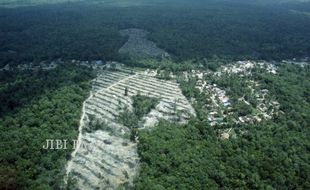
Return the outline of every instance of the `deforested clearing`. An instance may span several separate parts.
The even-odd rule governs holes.
[[[132,28],[133,29],[129,29],[121,30],[120,33],[122,36],[128,36],[128,41],[120,48],[119,53],[123,54],[127,54],[138,57],[168,57],[169,55],[168,53],[161,49],[157,47],[155,43],[151,41],[148,40],[147,37],[148,32],[142,29],[138,29]]]
[[[196,115],[194,110],[191,105],[181,91],[178,84],[173,81],[166,81],[155,78],[151,71],[135,72],[124,69],[116,71],[105,71],[99,74],[93,81],[93,89],[89,98],[84,102],[83,109],[83,114],[81,120],[78,146],[72,155],[72,159],[68,163],[67,168],[67,178],[77,180],[76,186],[81,189],[110,189],[115,189],[119,187],[129,187],[133,186],[133,181],[139,170],[139,157],[137,151],[137,144],[139,140],[133,141],[129,138],[132,130],[122,124],[118,119],[119,114],[126,110],[130,112],[133,108],[133,96],[140,95],[157,99],[158,103],[155,107],[141,119],[138,129],[153,127],[161,120],[166,120],[179,123],[186,123],[190,117]]]

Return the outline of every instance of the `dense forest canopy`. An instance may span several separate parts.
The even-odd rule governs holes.
[[[170,188],[175,189],[310,189],[309,180],[310,176],[309,155],[307,151],[309,147],[309,92],[309,67],[303,68],[292,65],[281,65],[279,75],[257,72],[253,73],[253,78],[261,82],[263,88],[267,88],[281,105],[280,109],[283,113],[271,120],[260,123],[241,125],[228,124],[235,129],[238,137],[225,142],[217,137],[218,127],[211,127],[206,115],[201,108],[196,109],[197,113],[201,115],[186,125],[182,126],[164,122],[159,123],[154,130],[140,131],[139,153],[141,158],[141,170],[140,175],[136,182],[136,189],[164,189]],[[188,83],[181,84],[183,90],[191,89],[192,94],[184,93],[189,97],[196,97],[198,107],[204,104],[205,98],[201,93]],[[247,87],[236,80],[229,80],[235,91],[244,91]]]
[[[41,148],[47,139],[75,139],[78,135],[83,104],[91,90],[91,80],[95,78],[95,72],[86,64],[71,60],[98,60],[102,68],[109,68],[117,76],[118,63],[106,64],[104,60],[116,60],[131,66],[130,73],[147,69],[157,69],[155,79],[168,80],[175,79],[186,100],[190,101],[197,115],[188,118],[189,123],[181,124],[162,120],[152,129],[140,130],[140,120],[159,104],[160,100],[139,94],[131,97],[133,109],[118,113],[117,119],[130,130],[130,141],[137,143],[137,149],[140,159],[140,171],[134,182],[136,189],[310,189],[309,125],[310,121],[310,84],[309,65],[288,64],[268,61],[310,57],[310,1],[288,0],[269,1],[265,0],[198,0],[194,1],[182,0],[124,0],[114,1],[88,0],[58,0],[53,2],[45,0],[0,0],[0,145],[0,189],[60,189],[64,188],[65,165],[71,158],[72,146],[68,150],[48,151]],[[270,92],[270,96],[279,106],[279,114],[261,122],[243,123],[233,123],[231,118],[224,119],[227,124],[211,126],[209,119],[208,95],[201,92],[197,87],[198,75],[185,81],[184,72],[189,73],[198,71],[203,73],[202,78],[210,85],[224,89],[232,104],[233,117],[245,116],[250,112],[257,112],[258,101],[251,94],[247,81],[253,80],[259,84],[261,89]],[[168,52],[171,57],[159,59],[139,59],[119,54],[119,50],[129,38],[120,34],[120,30],[130,28],[142,29],[148,32],[147,38],[155,43],[160,48]],[[217,74],[224,65],[236,64],[235,60],[262,59],[276,68],[276,75],[257,68],[249,75],[242,77],[239,73],[232,75],[223,72],[221,78]],[[32,65],[28,63],[50,63],[56,59],[61,61],[54,69],[44,69],[40,67],[12,67],[3,70],[3,66]],[[89,129],[82,131],[87,132],[105,129],[107,123],[94,122]],[[229,128],[235,131],[230,139],[221,139],[222,131]],[[127,87],[122,91],[115,91],[128,98],[132,90]],[[107,74],[110,82],[119,78]],[[241,96],[247,103],[237,104]],[[98,65],[97,61],[93,61],[92,65]]]
[[[294,4],[282,4],[277,6],[269,5],[260,6],[232,1],[196,1],[192,2],[184,1],[177,2],[173,1],[164,2],[160,1],[153,1],[141,2],[134,6],[126,1],[118,1],[117,5],[110,2],[102,3],[95,1],[81,2],[13,8],[1,8],[0,15],[0,62],[3,67],[6,63],[15,64],[34,61],[49,60],[57,58],[86,60],[95,59],[122,59],[118,52],[119,48],[128,40],[119,34],[119,30],[130,28],[141,28],[150,32],[148,38],[153,41],[160,47],[178,59],[223,57],[231,59],[249,58],[256,59],[284,59],[298,57],[309,57],[310,31],[309,15],[300,13],[310,12],[310,3]]]
[[[70,65],[60,65],[57,69],[50,71],[40,71],[36,72],[32,71],[0,71],[0,98],[1,102],[0,107],[0,128],[1,132],[0,136],[1,142],[0,165],[0,189],[54,189],[58,188],[62,182],[66,160],[70,157],[71,150],[49,151],[42,149],[43,144],[49,139],[74,139],[77,135],[78,122],[80,115],[82,103],[86,97],[90,88],[90,80],[93,76],[91,70]]]

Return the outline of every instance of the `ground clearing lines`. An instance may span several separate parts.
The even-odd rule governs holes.
[[[158,99],[159,103],[154,109],[141,120],[142,127],[152,127],[161,119],[163,119],[175,122],[185,123],[191,115],[195,116],[195,111],[187,100],[182,94],[180,89],[177,83],[173,81],[166,81],[158,79],[144,73],[112,72],[106,71],[93,80],[93,94],[84,102],[83,107],[82,117],[80,121],[80,133],[79,137],[81,143],[72,155],[72,159],[68,164],[67,173],[77,180],[77,187],[80,189],[115,189],[121,186],[129,187],[133,185],[133,179],[137,175],[139,167],[139,158],[137,152],[137,144],[129,140],[130,130],[118,122],[118,116],[124,109],[131,111],[133,102],[132,97],[139,94],[151,97]],[[95,131],[92,125],[96,125],[99,124]]]

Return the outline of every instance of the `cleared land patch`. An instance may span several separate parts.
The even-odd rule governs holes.
[[[125,126],[119,119],[120,114],[127,110],[129,112],[134,111],[134,100],[138,98],[142,99],[141,104],[150,104],[152,109],[148,108],[146,112],[139,115],[144,117],[139,120],[139,124],[134,129],[152,127],[162,119],[185,124],[191,115],[195,116],[195,111],[182,93],[177,83],[173,81],[166,81],[158,79],[151,75],[152,72],[134,72],[123,69],[121,71],[105,71],[93,80],[93,88],[91,96],[84,102],[81,122],[78,148],[73,152],[72,157],[67,166],[67,173],[69,177],[77,180],[77,187],[81,189],[104,189],[108,188],[115,189],[121,186],[129,187],[133,185],[133,180],[139,169],[139,158],[137,152],[137,142],[132,140],[132,130]],[[143,97],[149,97],[149,100]]]
[[[138,57],[168,57],[169,55],[168,53],[161,49],[157,47],[155,43],[151,41],[150,41],[146,38],[147,34],[147,31],[141,29],[137,29],[133,28],[134,29],[129,29],[121,30],[120,33],[123,36],[127,36],[129,37],[127,42],[120,48],[119,53],[123,54],[127,54]]]

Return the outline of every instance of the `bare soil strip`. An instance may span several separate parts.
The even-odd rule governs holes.
[[[139,158],[137,152],[137,143],[129,140],[130,130],[118,122],[117,117],[124,108],[132,111],[132,96],[139,94],[159,99],[159,104],[148,114],[141,120],[142,128],[153,127],[161,119],[169,120],[173,122],[186,123],[191,114],[195,116],[195,111],[187,100],[182,94],[178,84],[170,80],[168,86],[165,81],[157,79],[145,72],[140,72],[133,75],[124,74],[123,72],[110,72],[99,75],[93,82],[93,90],[90,95],[83,103],[82,114],[80,121],[79,132],[77,148],[72,153],[72,158],[68,163],[66,169],[66,181],[70,175],[77,180],[77,187],[80,189],[115,189],[121,186],[129,187],[133,187],[133,181],[139,170]],[[85,129],[90,129],[90,123],[95,121],[100,122],[100,129],[86,131]],[[127,96],[124,94],[126,87],[128,91]]]

